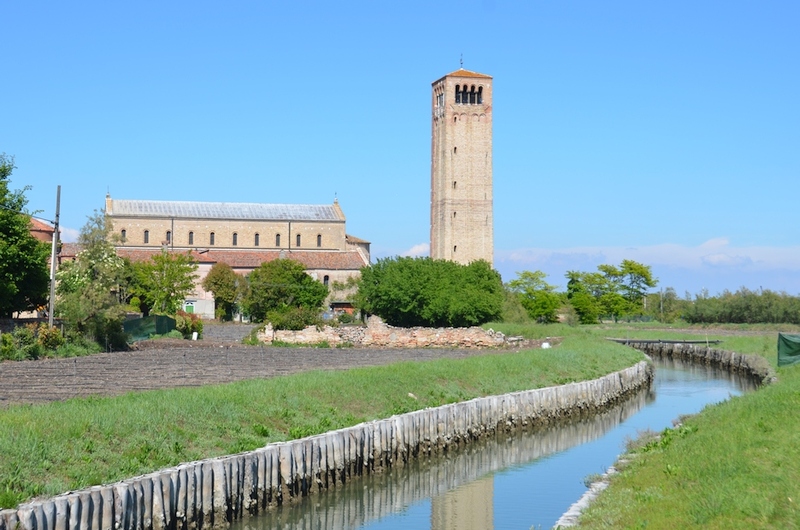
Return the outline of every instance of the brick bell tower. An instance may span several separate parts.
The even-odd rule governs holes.
[[[430,254],[433,259],[445,259],[465,264],[482,259],[493,264],[492,132],[492,77],[461,68],[432,83],[431,204],[431,221]]]

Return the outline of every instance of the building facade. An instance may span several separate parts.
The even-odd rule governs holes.
[[[191,254],[198,264],[195,292],[184,302],[184,309],[207,318],[214,318],[213,294],[202,290],[202,281],[215,263],[227,263],[235,272],[245,275],[265,262],[288,257],[304,264],[308,274],[328,286],[360,274],[360,269],[370,264],[370,242],[346,234],[346,218],[337,200],[331,205],[196,202],[184,201],[118,200],[107,196],[105,214],[113,229],[117,254],[135,261],[143,261],[164,250]],[[330,303],[338,303],[333,293]]]
[[[444,259],[466,264],[480,259],[493,263],[492,129],[492,77],[460,68],[432,83],[431,205],[430,255],[434,259]]]

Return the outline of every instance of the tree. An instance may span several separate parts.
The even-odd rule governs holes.
[[[631,260],[623,260],[619,269],[619,281],[623,297],[631,304],[631,309],[635,312],[637,307],[641,307],[647,293],[647,289],[655,287],[658,283],[658,280],[652,276],[651,267]]]
[[[555,286],[548,284],[545,280],[546,274],[541,271],[525,271],[517,273],[518,278],[508,282],[508,287],[514,292],[519,294],[522,304],[531,318],[541,323],[554,323],[558,321],[558,310],[561,304],[561,299],[555,291]]]
[[[264,263],[247,276],[247,288],[242,303],[252,319],[261,322],[267,320],[267,314],[272,311],[285,312],[299,308],[316,311],[321,308],[323,302],[328,294],[328,288],[320,282],[309,276],[305,271],[303,264],[291,259],[278,259]]]
[[[49,284],[48,263],[49,245],[34,238],[30,232],[31,217],[23,212],[28,201],[23,193],[31,188],[26,186],[23,190],[10,191],[8,186],[14,167],[14,159],[3,152],[0,156],[0,317],[9,318],[17,311],[31,310],[46,303]]]
[[[242,277],[235,273],[230,265],[223,263],[215,263],[204,279],[202,285],[205,290],[213,293],[217,313],[220,319],[225,320],[231,320],[240,294],[240,282]]]
[[[82,228],[78,240],[81,250],[74,261],[63,264],[57,275],[57,292],[60,300],[56,307],[58,315],[65,319],[72,330],[84,334],[101,343],[105,342],[114,349],[124,347],[125,339],[121,326],[125,311],[124,302],[127,283],[125,261],[116,254],[110,235],[113,229],[103,213],[95,211]]]
[[[151,311],[158,314],[173,315],[180,309],[184,300],[195,288],[197,264],[189,253],[170,253],[165,248],[160,253],[155,255],[149,260],[133,264],[134,276],[134,283],[131,289],[131,294],[138,296],[144,305]]]
[[[407,327],[415,326],[458,327],[478,325],[501,317],[505,295],[500,275],[485,261],[480,260],[464,265],[449,261],[424,258],[399,257],[382,259],[369,267],[362,269],[356,301],[358,306],[365,312],[378,315],[391,325]]]

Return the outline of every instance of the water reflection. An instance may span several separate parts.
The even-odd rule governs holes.
[[[433,530],[459,530],[544,527],[549,529],[560,516],[585,490],[584,479],[589,474],[603,472],[623,450],[625,440],[646,429],[661,430],[682,414],[696,413],[709,403],[715,403],[754,387],[753,383],[724,371],[702,366],[687,366],[671,361],[657,361],[654,387],[639,393],[606,413],[558,427],[519,434],[511,437],[501,436],[462,448],[439,458],[415,461],[403,467],[359,479],[293,505],[285,506],[233,524],[240,530],[257,530],[279,528],[306,529],[346,529],[355,528],[386,529],[429,528]]]

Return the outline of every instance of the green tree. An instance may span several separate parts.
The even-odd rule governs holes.
[[[554,323],[558,321],[558,310],[561,305],[561,298],[555,291],[555,286],[549,284],[545,281],[546,275],[543,271],[524,271],[517,273],[518,277],[507,284],[509,288],[520,295],[521,302],[530,317],[540,323]]]
[[[209,272],[203,280],[202,285],[205,290],[213,293],[216,308],[216,312],[221,320],[231,320],[239,298],[241,289],[240,283],[244,279],[234,271],[230,265],[221,262],[213,265]]]
[[[623,297],[631,304],[631,310],[640,312],[644,309],[642,306],[643,302],[646,298],[647,290],[654,287],[658,284],[658,280],[652,276],[651,267],[631,260],[623,260],[619,268],[619,283]]]
[[[426,258],[397,257],[378,260],[374,265],[362,269],[356,299],[357,305],[365,312],[378,315],[391,325],[406,327],[418,326],[453,327],[473,326],[501,317],[505,294],[500,276],[486,261],[477,261],[464,265],[449,261]]]
[[[78,254],[75,261],[62,264],[57,276],[58,303],[56,307],[56,314],[65,319],[71,330],[86,335],[100,343],[107,343],[109,347],[116,349],[125,346],[125,339],[121,326],[125,311],[124,301],[127,284],[125,261],[116,254],[110,235],[113,229],[103,214],[96,211],[82,228],[78,240],[81,250]]]
[[[46,303],[48,294],[49,278],[47,262],[50,248],[48,244],[39,241],[30,234],[30,216],[23,213],[27,202],[24,194],[30,187],[14,191],[9,190],[10,177],[15,167],[13,158],[3,153],[0,156],[0,317],[11,318],[14,312],[34,309]]]
[[[300,308],[315,311],[321,308],[323,302],[328,294],[328,288],[320,282],[309,276],[305,271],[303,264],[291,259],[278,259],[264,263],[247,276],[247,287],[242,304],[253,320],[263,323],[267,318],[267,314],[273,311],[284,312]]]
[[[143,304],[153,313],[168,315],[174,315],[180,309],[185,298],[195,290],[196,272],[198,265],[189,253],[172,253],[163,248],[160,253],[155,255],[149,260],[133,264],[134,276],[134,284],[131,289],[131,294],[139,297]]]

